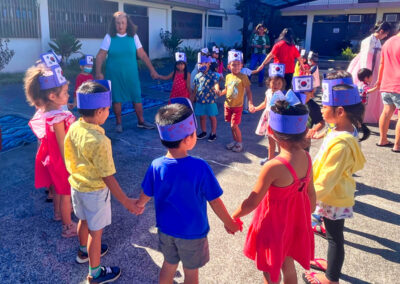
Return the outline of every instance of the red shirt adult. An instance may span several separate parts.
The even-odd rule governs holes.
[[[85,82],[90,80],[94,80],[94,78],[92,74],[87,74],[80,73],[77,77],[76,79],[75,88],[74,96],[76,97],[76,92],[79,87]]]
[[[294,73],[295,67],[295,59],[301,56],[299,52],[295,45],[291,45],[287,44],[284,40],[281,40],[272,47],[271,53],[274,57],[274,63],[280,63],[285,64],[285,74],[292,73]]]
[[[381,56],[381,64],[383,68],[382,73],[380,89],[381,92],[384,92],[400,94],[400,41],[400,35],[396,35],[387,40],[382,47]]]

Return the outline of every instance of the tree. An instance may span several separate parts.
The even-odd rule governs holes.
[[[251,23],[254,28],[258,23],[262,23],[268,27],[272,25],[272,19],[277,16],[275,15],[280,13],[279,11],[272,8],[264,3],[260,0],[240,0],[236,5],[237,14],[243,18],[243,25],[241,30],[242,34],[242,47],[244,55],[247,55],[248,45],[248,41],[252,31],[248,29]]]
[[[4,69],[4,68],[11,60],[15,53],[14,50],[8,48],[9,39],[4,39],[4,40],[0,38],[0,70]]]
[[[74,35],[68,33],[64,33],[60,35],[54,40],[55,41],[49,43],[49,45],[56,53],[61,55],[63,60],[66,60],[63,62],[68,62],[68,58],[74,53],[78,53],[82,46],[82,43],[77,39],[76,39]]]

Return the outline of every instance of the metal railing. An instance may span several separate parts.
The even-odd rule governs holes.
[[[184,4],[188,4],[202,7],[209,8],[217,9],[220,8],[220,0],[169,0],[169,2],[174,2]]]

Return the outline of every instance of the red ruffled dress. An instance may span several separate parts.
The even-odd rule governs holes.
[[[36,155],[35,166],[35,187],[38,188],[48,187],[53,185],[57,194],[64,195],[70,195],[70,185],[68,181],[69,174],[66,169],[64,161],[59,148],[54,130],[53,125],[64,121],[65,131],[67,132],[70,126],[75,120],[74,116],[70,111],[57,110],[45,112],[38,110],[30,121],[29,125],[34,133],[40,141],[40,145]]]
[[[314,237],[311,226],[311,212],[310,203],[307,192],[312,165],[310,156],[308,154],[308,170],[305,178],[298,179],[296,173],[290,164],[284,159],[280,157],[275,158],[282,162],[292,174],[294,181],[290,186],[284,187],[278,187],[271,185],[265,197],[258,206],[256,210],[246,238],[244,253],[247,257],[255,261],[258,270],[268,272],[273,282],[278,282],[281,268],[286,257],[290,256],[306,269],[310,269],[310,261],[314,259]]]
[[[190,95],[188,90],[186,81],[184,77],[184,73],[181,73],[175,72],[172,88],[170,96],[170,100],[172,98],[182,97],[190,99]]]

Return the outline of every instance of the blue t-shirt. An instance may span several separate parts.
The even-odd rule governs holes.
[[[210,70],[206,72],[208,73],[199,72],[195,77],[194,82],[194,88],[196,91],[196,101],[197,103],[208,104],[215,103],[218,97],[215,92],[214,87],[218,83],[219,79],[215,73]]]
[[[207,214],[207,201],[211,201],[221,196],[223,192],[209,165],[203,160],[189,156],[181,159],[175,159],[164,157],[156,158],[151,164],[147,171],[142,184],[143,191],[147,196],[154,197],[156,216],[156,224],[160,231],[171,236],[184,239],[197,239],[206,237],[209,230],[209,226]]]

